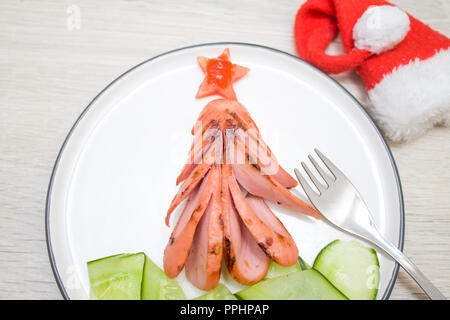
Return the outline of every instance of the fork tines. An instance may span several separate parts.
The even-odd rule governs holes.
[[[302,160],[301,164],[302,166],[315,186],[319,192],[319,194],[312,189],[310,185],[305,178],[298,169],[295,169],[295,173],[301,184],[308,196],[319,196],[338,178],[343,176],[342,172],[325,156],[317,149],[314,150],[318,156],[328,169],[332,176],[323,169],[311,155],[307,156],[325,183],[325,185],[321,182],[319,180],[316,176]]]

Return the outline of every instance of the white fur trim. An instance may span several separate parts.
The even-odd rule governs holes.
[[[372,89],[367,92],[372,104],[369,111],[387,137],[394,141],[407,141],[420,135],[437,124],[450,125],[450,48],[439,52],[430,58],[421,61],[417,59],[413,60],[408,64],[394,69],[392,73],[387,75]]]
[[[402,41],[410,29],[410,21],[408,15],[403,11],[397,7],[387,5],[383,6],[370,6],[358,20],[353,29],[353,34],[354,44],[356,48],[370,51],[370,52],[378,54],[391,49],[400,42]]]

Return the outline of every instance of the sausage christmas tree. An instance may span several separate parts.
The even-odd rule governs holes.
[[[262,279],[266,273],[271,259],[283,266],[293,265],[297,262],[298,252],[296,245],[288,231],[270,209],[265,200],[273,201],[293,211],[320,218],[320,214],[310,206],[292,194],[288,189],[297,186],[296,182],[279,164],[269,148],[264,142],[256,125],[245,108],[237,100],[232,84],[247,74],[250,69],[231,63],[228,48],[218,58],[197,57],[198,63],[205,76],[195,97],[200,98],[216,94],[224,98],[210,101],[201,112],[192,131],[194,137],[188,160],[177,180],[177,184],[182,183],[169,208],[165,223],[169,225],[170,215],[183,200],[187,199],[186,204],[170,237],[164,253],[164,270],[169,277],[174,278],[186,267],[186,274],[189,281],[198,288],[205,290],[213,289],[219,282],[223,256],[229,272],[234,279],[243,284],[252,284]]]

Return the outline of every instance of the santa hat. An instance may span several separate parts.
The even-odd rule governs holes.
[[[298,11],[295,24],[295,41],[299,56],[328,73],[337,73],[355,69],[364,82],[371,104],[368,110],[386,136],[394,141],[408,140],[419,135],[436,124],[450,125],[450,39],[432,29],[392,4],[381,0],[308,0]],[[339,29],[345,54],[334,56],[328,55],[325,51]]]

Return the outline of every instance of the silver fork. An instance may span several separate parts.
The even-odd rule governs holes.
[[[362,199],[359,193],[345,175],[326,157],[318,150],[314,150],[333,176],[333,178],[322,169],[311,155],[307,156],[327,185],[323,185],[303,161],[302,166],[319,192],[314,191],[307,181],[302,175],[298,169],[295,169],[295,173],[300,183],[311,202],[327,221],[340,229],[369,241],[384,251],[399,263],[404,269],[418,284],[428,296],[429,298],[439,300],[447,299],[404,254],[395,246],[390,242],[382,237],[374,223],[367,206]]]

